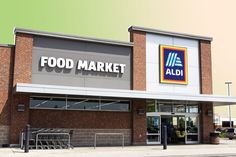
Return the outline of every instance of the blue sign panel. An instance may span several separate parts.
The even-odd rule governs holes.
[[[188,76],[187,67],[187,49],[185,48],[172,46],[160,45],[160,57],[159,55],[160,61],[160,82],[163,83],[182,84],[187,84],[188,82],[187,74]]]

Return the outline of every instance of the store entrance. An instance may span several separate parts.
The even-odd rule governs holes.
[[[159,144],[163,143],[163,126],[165,125],[167,126],[168,144],[194,144],[199,143],[200,136],[199,127],[199,108],[198,104],[193,103],[191,104],[187,104],[183,102],[173,102],[157,101],[149,100],[151,101],[147,101],[147,114],[146,112],[147,120],[147,129],[146,134],[147,138],[147,144]]]
[[[170,144],[185,144],[185,139],[186,135],[185,130],[185,116],[179,115],[162,115],[161,118],[161,138],[161,143],[163,143],[164,137],[164,131],[163,127],[166,126],[167,126],[167,143]]]

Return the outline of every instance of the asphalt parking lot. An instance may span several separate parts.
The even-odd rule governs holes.
[[[65,150],[32,150],[28,153],[24,153],[24,151],[20,149],[16,148],[0,148],[0,157],[28,157],[26,156],[35,157],[65,157],[63,156],[70,157],[115,157],[162,157],[166,156],[177,157],[197,157],[201,156],[212,157],[236,157],[236,139],[232,140],[222,139],[219,145],[202,144],[194,145],[169,145],[167,150],[163,150],[161,145],[151,146],[127,146],[123,148],[121,147],[98,147],[95,149],[92,147],[77,147],[73,149]]]

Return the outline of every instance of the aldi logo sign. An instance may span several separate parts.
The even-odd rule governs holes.
[[[188,83],[188,79],[187,74],[188,76],[187,67],[187,49],[182,47],[168,46],[164,45],[160,45],[160,52],[159,56],[160,60],[160,83],[182,84],[186,84]]]

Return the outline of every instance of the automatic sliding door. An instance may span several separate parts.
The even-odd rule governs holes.
[[[185,116],[181,115],[174,115],[176,116],[172,116],[172,123],[173,127],[172,125],[173,128],[171,134],[172,135],[171,138],[171,143],[178,144],[185,144],[186,133],[185,132]]]
[[[186,116],[186,133],[187,131],[186,143],[199,143],[199,120],[198,116]]]
[[[147,144],[160,144],[160,116],[147,116]]]

